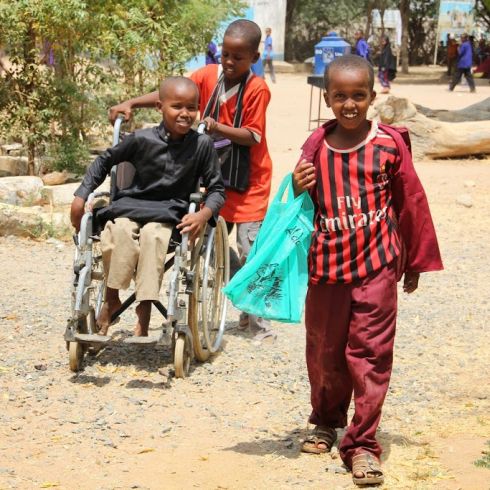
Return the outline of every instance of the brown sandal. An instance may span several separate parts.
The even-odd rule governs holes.
[[[352,468],[353,482],[357,485],[378,485],[384,483],[384,474],[381,468],[379,460],[373,455],[367,452],[363,452],[356,455],[352,458]],[[360,473],[364,476],[361,477],[354,476]]]
[[[303,443],[301,447],[302,452],[314,454],[321,454],[329,452],[337,439],[337,434],[334,428],[323,426],[316,426]]]

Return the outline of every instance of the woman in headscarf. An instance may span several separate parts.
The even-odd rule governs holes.
[[[378,64],[378,78],[382,86],[381,93],[387,94],[390,90],[390,82],[395,79],[396,75],[396,59],[391,50],[390,41],[388,36],[382,36],[381,41],[381,52]]]

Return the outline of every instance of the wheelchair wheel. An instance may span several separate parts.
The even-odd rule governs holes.
[[[216,227],[214,239],[206,251],[202,289],[202,312],[204,332],[207,348],[212,354],[218,351],[220,347],[224,333],[226,320],[227,301],[225,296],[222,292],[222,288],[226,285],[229,279],[229,254],[228,233],[224,219],[220,218]]]
[[[83,365],[83,360],[86,349],[84,345],[79,342],[73,341],[68,343],[69,363],[69,367],[72,372],[77,372],[81,370]],[[87,319],[79,319],[77,328],[78,332],[83,333],[87,333]]]
[[[229,281],[229,256],[228,235],[225,222],[220,216],[216,228],[210,229],[207,237],[198,255],[195,269],[196,273],[194,287],[194,293],[191,298],[189,312],[189,323],[196,341],[194,350],[197,360],[206,361],[210,354],[217,352],[221,344],[225,327],[227,301],[221,289]]]
[[[186,335],[183,333],[179,333],[174,343],[174,362],[175,378],[184,378],[188,376],[190,367],[191,357],[189,342]]]

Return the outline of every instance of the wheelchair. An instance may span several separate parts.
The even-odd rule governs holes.
[[[173,234],[167,254],[162,290],[168,278],[167,294],[168,304],[166,308],[159,300],[152,303],[164,318],[159,335],[148,337],[128,337],[122,342],[132,344],[164,345],[172,347],[175,377],[182,378],[187,376],[193,359],[203,362],[220,349],[225,329],[227,300],[222,291],[229,279],[229,248],[227,227],[223,218],[219,217],[215,227],[207,225],[195,243],[191,243],[187,235]],[[71,315],[68,320],[64,336],[68,352],[70,371],[77,372],[82,369],[85,353],[96,355],[105,345],[115,341],[109,336],[98,335],[97,318],[104,302],[106,287],[100,245],[101,226],[97,221],[97,207],[92,210],[86,211],[82,219],[79,233],[74,236],[75,247],[71,296]],[[101,198],[115,199],[117,192],[129,185],[134,175],[134,167],[127,161],[112,168],[110,192],[97,192],[90,195],[87,201],[88,205]],[[120,316],[135,300],[135,292],[128,297],[111,317],[111,324],[115,323]],[[189,213],[196,212],[203,200],[198,188],[190,197]],[[119,117],[114,124],[113,145],[118,143],[123,118]],[[203,133],[204,127],[200,126],[198,131]]]

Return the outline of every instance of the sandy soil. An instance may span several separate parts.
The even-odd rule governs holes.
[[[232,311],[223,351],[210,362],[194,366],[189,379],[174,379],[168,349],[137,349],[115,344],[87,362],[84,371],[76,375],[68,371],[66,351],[62,336],[69,311],[69,288],[72,250],[70,244],[39,242],[0,237],[0,323],[0,488],[127,489],[131,488],[226,489],[353,488],[350,475],[344,472],[336,455],[312,456],[299,453],[299,439],[304,433],[309,410],[307,377],[304,362],[304,327],[275,324],[278,337],[274,343],[257,343],[249,335],[236,332],[237,311]],[[400,293],[400,310],[394,372],[379,433],[385,451],[383,457],[387,478],[384,488],[409,489],[489,489],[490,471],[474,466],[490,436],[488,379],[489,339],[487,324],[490,289],[487,267],[490,246],[488,238],[490,195],[490,159],[460,161],[416,162],[429,197],[445,263],[446,271],[423,276],[419,291],[408,298]],[[301,144],[307,136],[307,120],[310,91],[303,75],[278,75],[269,111],[268,136],[274,163],[274,187],[296,162]],[[460,108],[490,96],[490,86],[479,86],[477,94],[469,94],[464,86],[449,94],[444,86],[394,85],[393,93],[433,108]],[[122,334],[132,328],[134,318],[131,313],[113,331]],[[474,204],[470,209],[456,204],[458,194],[470,194]]]

